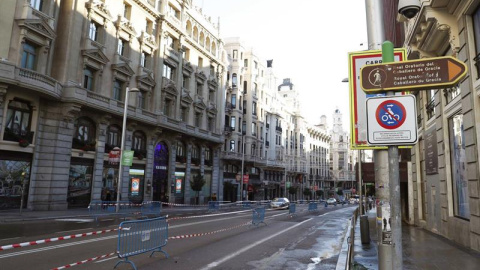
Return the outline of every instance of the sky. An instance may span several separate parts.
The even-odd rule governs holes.
[[[321,115],[326,115],[328,123],[331,127],[333,113],[338,107],[343,115],[344,130],[349,130],[350,113],[349,104],[349,92],[348,83],[342,83],[343,79],[348,77],[348,52],[367,50],[367,38],[364,0],[194,0],[193,4],[202,8],[203,14],[212,17],[212,22],[216,22],[220,16],[220,38],[231,37],[240,37],[248,47],[252,47],[257,56],[266,60],[273,59],[273,66],[274,72],[279,79],[290,78],[296,88],[300,93],[303,113],[308,121],[313,124],[318,123]]]

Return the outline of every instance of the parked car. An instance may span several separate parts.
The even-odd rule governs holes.
[[[330,205],[337,205],[337,200],[334,198],[328,198],[327,200],[327,204]]]
[[[290,202],[289,201],[287,198],[274,198],[270,203],[271,208],[274,209],[289,209]]]

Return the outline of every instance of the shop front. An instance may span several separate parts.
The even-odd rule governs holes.
[[[72,157],[71,162],[69,173],[69,183],[67,196],[68,208],[83,207],[87,207],[90,203],[92,191],[93,159],[88,159],[78,158]]]
[[[27,205],[31,164],[31,154],[6,151],[0,151],[0,210],[20,208],[22,195],[24,200],[23,207],[25,208]]]
[[[128,197],[130,202],[137,203],[139,204],[143,202],[144,198],[145,175],[145,170],[143,166],[134,164],[130,169],[129,172],[130,177],[129,178],[129,182]]]
[[[182,169],[176,169],[179,170],[175,172],[175,181],[172,183],[171,192],[175,199],[174,202],[177,204],[183,204],[184,202],[185,179],[185,171],[179,171]]]
[[[163,142],[161,142],[156,145],[154,153],[154,160],[153,175],[152,184],[153,200],[156,201],[168,202],[169,198],[168,189],[168,158],[169,154],[167,145]]]

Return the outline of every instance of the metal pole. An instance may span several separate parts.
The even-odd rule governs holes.
[[[126,86],[125,98],[124,109],[123,120],[121,138],[120,150],[120,154],[119,169],[117,187],[116,209],[117,214],[119,211],[121,195],[123,174],[122,165],[124,150],[125,140],[126,136],[126,125],[128,108],[129,92],[139,92],[139,89],[135,88],[130,89]]]
[[[359,158],[359,167],[358,165],[359,174],[358,172],[359,178],[359,198],[360,202],[359,205],[359,209],[360,215],[362,215],[364,214],[363,210],[363,206],[362,189],[363,185],[362,176],[362,165],[361,167],[362,161],[362,150],[358,150]]]
[[[243,193],[244,169],[245,148],[244,145],[244,136],[242,133],[242,138],[241,142],[242,142],[240,147],[242,147],[242,157],[241,172],[240,189],[240,198],[242,202],[243,200]],[[243,133],[243,130],[242,131]]]
[[[287,169],[285,165],[284,174],[284,181],[285,179],[284,188],[284,197],[287,198],[288,198],[287,193]]]
[[[389,205],[390,194],[389,193],[389,183],[388,178],[389,174],[388,167],[388,150],[378,149],[380,150],[374,150],[374,165],[375,175],[376,195],[378,204],[377,207],[377,220],[382,220],[382,208]],[[383,7],[382,0],[365,0],[368,43],[368,50],[380,50],[382,41],[385,41],[385,34],[383,18]],[[392,255],[392,247],[382,240],[382,224],[377,222],[378,244],[378,254],[379,270],[392,269],[392,265],[391,261]],[[363,185],[360,185],[359,189],[363,189]],[[361,198],[361,203],[363,203],[363,198]]]
[[[388,155],[390,198],[390,205],[391,209],[390,216],[388,220],[391,230],[391,242],[393,246],[393,254],[392,258],[393,262],[393,269],[403,269],[402,248],[401,214],[400,186],[399,175],[399,169],[398,146],[388,146]],[[394,62],[394,47],[393,43],[389,41],[385,41],[382,46],[382,62],[387,63]],[[394,92],[391,91],[387,92],[387,96],[394,96]]]

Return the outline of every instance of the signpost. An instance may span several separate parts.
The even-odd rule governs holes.
[[[466,74],[466,65],[462,62],[452,57],[441,57],[401,62],[396,62],[373,65],[366,66],[361,69],[361,87],[365,92],[370,93],[389,91],[421,90],[437,88],[444,88],[456,85]]]
[[[369,51],[353,52],[349,53],[349,78],[350,100],[350,127],[351,149],[356,149],[360,150],[365,149],[374,149],[382,147],[380,146],[367,145],[367,133],[366,110],[365,103],[367,98],[371,96],[377,96],[377,94],[366,94],[361,88],[360,80],[361,68],[364,67],[377,64],[382,63],[382,54],[381,50],[373,50]],[[401,49],[395,49],[394,56],[395,61],[404,61],[406,52],[403,48]]]
[[[370,145],[402,145],[415,144],[417,140],[416,101],[414,95],[406,95],[402,96],[375,97],[367,99],[367,140]]]

